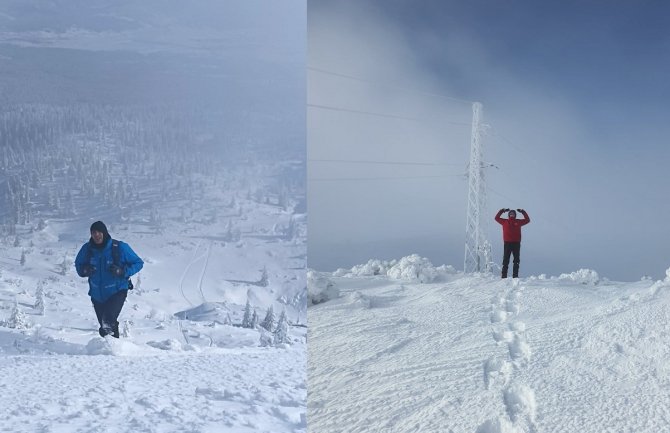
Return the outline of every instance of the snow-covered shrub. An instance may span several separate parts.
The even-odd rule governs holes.
[[[263,327],[259,328],[260,334],[260,339],[259,343],[261,347],[273,346],[273,334],[267,331],[263,328],[261,328]]]
[[[324,302],[339,297],[339,290],[334,283],[327,278],[315,271],[309,270],[307,273],[308,305],[312,305]]]
[[[567,274],[561,274],[558,279],[566,279],[571,280],[578,283],[588,285],[597,285],[601,279],[598,274],[595,270],[589,269],[581,269],[573,273]]]
[[[448,272],[446,267],[436,268],[427,258],[423,258],[416,254],[401,258],[395,265],[389,269],[387,275],[391,278],[407,281],[415,281],[423,283],[431,283]]]
[[[124,320],[122,325],[121,334],[124,338],[130,338],[131,336],[131,326],[132,322],[128,320]]]
[[[365,276],[386,275],[388,270],[396,261],[390,262],[375,259],[371,259],[365,264],[357,265],[353,267],[348,273],[353,276]]]

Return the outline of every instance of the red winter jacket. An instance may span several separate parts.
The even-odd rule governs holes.
[[[503,238],[504,242],[521,242],[521,227],[529,223],[530,219],[526,211],[522,210],[521,212],[525,219],[506,219],[500,218],[503,212],[501,209],[496,215],[495,219],[498,223],[502,225],[503,231]]]

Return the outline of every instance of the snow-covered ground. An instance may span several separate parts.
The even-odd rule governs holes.
[[[403,274],[388,272],[396,263],[371,262],[367,265],[330,273],[309,272],[309,289],[322,294],[309,309],[308,417],[309,429],[316,432],[412,432],[497,433],[544,432],[589,433],[614,432],[660,432],[670,424],[670,275],[666,280],[625,283],[608,281],[589,269],[554,277],[544,276],[502,280],[493,276],[466,275],[444,268],[440,271],[414,256],[404,262],[414,269]],[[322,302],[326,287],[334,299]],[[430,282],[421,283],[421,275],[434,275]]]
[[[17,235],[0,243],[0,414],[0,431],[61,432],[219,432],[294,432],[306,430],[306,331],[305,254],[304,217],[267,201],[259,202],[233,190],[222,191],[214,183],[205,190],[185,223],[180,201],[165,201],[158,207],[161,217],[160,228],[150,221],[147,211],[138,209],[126,220],[111,217],[106,221],[112,237],[127,242],[145,261],[144,269],[133,280],[137,289],[131,291],[119,319],[127,334],[119,340],[105,341],[96,334],[98,326],[87,292],[86,280],[77,276],[72,262],[82,243],[88,240],[92,209],[72,218],[46,220],[44,227],[17,225]],[[240,327],[247,299],[262,321],[269,306],[273,306],[276,321],[283,310],[288,318],[290,344],[273,344],[272,335],[261,330]],[[44,304],[44,314],[36,304],[40,290]],[[234,196],[237,207],[232,211],[227,208]]]

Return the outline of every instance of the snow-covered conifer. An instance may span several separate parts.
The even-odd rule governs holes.
[[[288,322],[286,317],[285,310],[283,310],[279,318],[276,329],[274,332],[274,337],[273,342],[275,346],[283,344],[289,344],[290,342],[288,331]]]
[[[26,316],[23,312],[19,307],[17,302],[15,302],[11,315],[7,322],[7,327],[17,329],[26,329],[30,327],[30,324]]]
[[[44,294],[44,284],[41,280],[37,286],[35,297],[36,298],[34,306],[34,310],[40,315],[44,315],[45,311]]]
[[[266,315],[263,321],[260,326],[268,331],[272,332],[274,328],[275,324],[275,318],[272,305],[267,310]]]
[[[60,275],[65,276],[67,272],[67,271],[70,267],[70,263],[67,257],[67,255],[66,254],[63,258],[62,262],[59,264],[58,269]]]
[[[266,267],[264,266],[262,270],[262,273],[261,278],[258,282],[257,284],[262,287],[267,287],[269,283],[268,280],[268,275]]]
[[[20,262],[21,266],[24,266],[26,262],[26,254],[25,250],[22,250],[21,259],[20,257]]]
[[[258,326],[258,323],[259,319],[255,309],[254,310],[252,316],[250,329],[251,328],[254,329]]]
[[[249,299],[248,298],[245,307],[244,315],[242,323],[242,327],[245,328],[251,328],[252,315],[251,312],[251,307]]]

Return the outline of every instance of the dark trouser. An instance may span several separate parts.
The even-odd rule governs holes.
[[[518,278],[519,267],[520,259],[520,242],[504,242],[504,253],[502,267],[502,278],[507,278],[508,269],[511,253],[513,256],[513,278]]]
[[[114,337],[119,338],[119,326],[118,317],[120,313],[127,296],[127,291],[123,290],[113,295],[106,301],[102,303],[92,300],[97,318],[100,325],[99,334],[103,337],[110,334]]]

